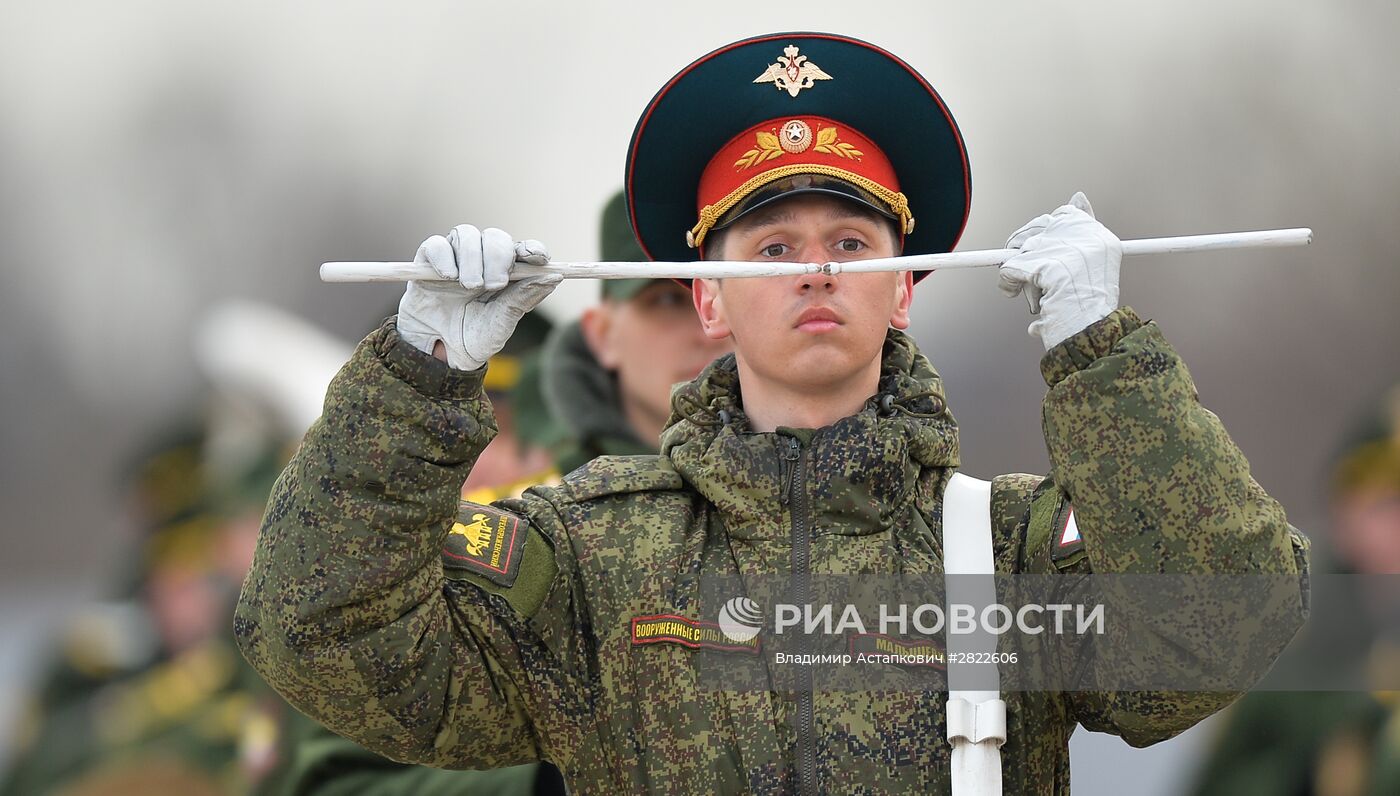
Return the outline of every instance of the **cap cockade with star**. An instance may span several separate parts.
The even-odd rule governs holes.
[[[629,216],[645,253],[654,260],[685,261],[699,259],[708,234],[771,202],[798,193],[825,193],[864,204],[891,219],[903,237],[904,254],[951,251],[963,231],[970,204],[970,174],[963,140],[949,111],[929,83],[904,61],[871,44],[848,37],[818,33],[778,33],[743,40],[711,52],[676,74],[652,99],[636,125],[628,155],[626,181]]]

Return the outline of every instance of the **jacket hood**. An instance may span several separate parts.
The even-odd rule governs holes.
[[[897,513],[908,511],[911,501],[941,492],[943,482],[960,461],[956,423],[948,409],[940,377],[907,334],[890,328],[882,352],[882,365],[877,391],[857,413],[815,430],[780,429],[772,433],[753,432],[743,409],[736,361],[732,353],[715,361],[693,381],[677,387],[672,396],[672,416],[662,436],[662,453],[670,458],[679,473],[721,511],[732,534],[781,535],[782,497],[785,473],[781,448],[790,444],[785,437],[802,439],[808,462],[805,483],[816,509],[817,532],[866,533],[888,527]]]

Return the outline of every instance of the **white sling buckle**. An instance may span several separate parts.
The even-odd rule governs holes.
[[[1006,706],[999,693],[999,673],[995,659],[997,636],[982,629],[970,634],[953,634],[951,618],[945,622],[946,651],[975,662],[948,661],[947,735],[952,747],[952,796],[1000,796],[1002,790],[1000,747],[1006,742]],[[946,579],[946,603],[972,606],[979,618],[983,608],[996,602],[990,509],[991,483],[954,472],[945,491],[943,503],[943,537],[945,574],[964,576]],[[983,654],[984,660],[975,660],[977,652]]]

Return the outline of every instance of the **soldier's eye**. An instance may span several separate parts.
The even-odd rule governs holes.
[[[763,256],[772,258],[781,257],[789,250],[786,244],[774,243],[766,246],[761,250]]]
[[[847,253],[856,253],[866,248],[866,244],[861,240],[857,238],[846,238],[839,241],[837,245],[840,250]]]

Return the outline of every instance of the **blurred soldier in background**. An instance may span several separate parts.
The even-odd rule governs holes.
[[[556,477],[602,454],[624,455],[656,452],[660,431],[669,415],[671,385],[691,379],[712,360],[730,350],[727,341],[712,341],[703,334],[687,288],[669,279],[603,280],[600,302],[584,311],[579,320],[555,329],[538,360],[504,361],[506,374],[520,373],[518,384],[500,377],[485,381],[501,432],[487,447],[464,488],[464,500],[480,503],[518,494],[522,487],[542,482],[537,451],[543,445],[555,451]],[[264,791],[269,796],[335,796],[339,794],[414,794],[418,796],[565,792],[556,768],[546,763],[479,772],[450,771],[394,763],[317,726],[299,738],[285,772],[273,777]],[[631,231],[620,191],[605,205],[601,225],[603,261],[639,261],[645,259]],[[485,460],[492,455],[491,479],[475,480]],[[526,314],[511,342],[526,329],[533,314]],[[538,325],[524,334],[537,342]],[[498,355],[491,359],[488,372],[498,370]]]
[[[1333,572],[1373,577],[1349,579],[1346,600],[1315,605],[1316,614],[1280,667],[1328,669],[1359,661],[1358,679],[1371,682],[1373,691],[1253,692],[1234,706],[1193,791],[1198,796],[1393,796],[1400,793],[1400,692],[1380,689],[1393,686],[1400,667],[1400,595],[1395,587],[1400,571],[1400,386],[1391,390],[1378,412],[1347,437],[1335,461],[1331,478]]]
[[[265,729],[284,705],[244,663],[233,647],[227,619],[239,580],[251,560],[251,546],[268,492],[289,452],[272,448],[232,472],[209,468],[207,436],[191,428],[160,444],[142,465],[134,487],[143,524],[150,528],[121,599],[83,611],[65,632],[61,654],[44,680],[30,727],[2,789],[5,794],[163,793],[179,782],[181,793],[236,793],[245,790],[267,750]]]
[[[708,363],[731,350],[728,341],[716,341],[704,336],[687,287],[670,279],[601,280],[601,302],[583,312],[579,321],[562,327],[551,339],[544,360],[543,387],[550,412],[565,429],[568,443],[557,456],[560,472],[567,473],[598,456],[656,453],[660,434],[670,414],[670,390],[674,384],[692,380]],[[607,261],[646,261],[627,218],[622,192],[618,192],[604,208],[602,222],[602,257]]]
[[[174,546],[162,540],[175,529],[201,527],[201,505],[203,428],[192,420],[174,424],[171,430],[138,454],[123,468],[125,482],[121,490],[131,497],[128,509],[141,536],[136,553],[123,559],[111,597],[84,607],[59,634],[57,653],[33,690],[27,723],[30,736],[45,719],[66,704],[89,696],[94,689],[149,665],[158,656],[159,645],[150,611],[144,600],[144,586],[153,571],[163,564],[159,552]]]
[[[145,583],[164,563],[155,551],[170,547],[159,541],[169,528],[199,528],[202,428],[190,422],[156,440],[124,467],[124,490],[131,496],[129,510],[141,535],[134,555],[126,545],[112,596],[82,608],[58,634],[57,649],[34,685],[17,730],[16,754],[0,788],[5,795],[34,792],[69,773],[70,767],[94,754],[97,745],[79,706],[91,701],[96,691],[152,666],[162,652]]]
[[[234,648],[229,621],[238,588],[250,564],[267,495],[301,434],[318,413],[322,391],[349,347],[289,315],[262,305],[228,301],[209,312],[195,339],[196,360],[212,388],[200,414],[164,429],[132,467],[132,511],[145,533],[116,590],[116,598],[83,610],[62,635],[61,652],[44,676],[20,739],[20,749],[0,791],[7,796],[38,794],[245,794],[266,777],[280,758],[287,723],[303,720],[251,670]],[[267,347],[268,335],[279,341],[275,350]]]

